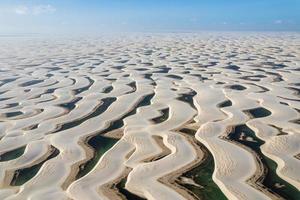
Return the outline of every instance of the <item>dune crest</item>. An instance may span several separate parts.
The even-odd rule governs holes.
[[[300,93],[300,36],[296,33],[222,33],[175,34],[139,34],[82,39],[64,39],[26,38],[0,39],[0,199],[10,200],[35,199],[72,199],[76,200],[103,199],[228,199],[246,200],[269,199],[300,199],[300,193],[300,155]]]

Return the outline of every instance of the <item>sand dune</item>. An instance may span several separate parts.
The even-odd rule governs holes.
[[[101,199],[245,199],[300,199],[300,159],[299,93],[300,79],[300,36],[295,33],[205,33],[200,34],[138,34],[85,39],[43,38],[0,39],[0,199],[12,200],[23,199],[72,199],[76,200]]]

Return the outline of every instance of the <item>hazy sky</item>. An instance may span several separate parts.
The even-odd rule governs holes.
[[[27,33],[88,33],[126,31],[143,32],[182,31],[192,31],[223,30],[230,31],[235,30],[268,31],[300,31],[300,0],[180,0],[76,0],[0,0],[0,34]]]

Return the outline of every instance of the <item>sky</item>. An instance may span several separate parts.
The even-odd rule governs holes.
[[[123,32],[173,32],[208,31],[300,31],[300,0],[0,0],[0,34],[45,33],[63,33],[67,34],[78,33]]]

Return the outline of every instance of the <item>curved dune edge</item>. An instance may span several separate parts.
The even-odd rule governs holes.
[[[244,123],[247,119],[247,116],[240,112],[241,113],[236,112],[232,107],[225,108],[221,108],[222,112],[216,110],[216,115],[223,116],[223,120],[212,122],[209,121],[200,127],[196,134],[196,138],[205,145],[211,151],[214,156],[215,162],[215,170],[213,177],[215,181],[221,189],[229,198],[246,199],[258,198],[261,199],[269,199],[269,197],[260,193],[248,184],[245,183],[252,179],[254,174],[258,172],[261,174],[260,167],[253,157],[251,153],[246,150],[240,151],[245,148],[237,148],[236,144],[222,139],[222,136],[226,135],[226,130],[231,125]],[[222,101],[217,95],[225,97],[222,90],[199,90],[206,94],[205,97],[196,98],[196,107],[199,107],[197,100],[201,102],[201,99],[209,98],[210,104],[215,98],[215,105]],[[237,175],[240,176],[240,179],[232,179],[225,184],[223,181],[224,178],[228,179]],[[248,103],[236,101],[234,104],[242,106],[252,106]],[[248,168],[247,176],[238,175],[242,170],[245,175],[246,173],[246,166]],[[205,120],[206,115],[201,114],[200,110],[200,119]],[[209,104],[204,107],[209,109]],[[230,112],[235,111],[235,116]],[[234,158],[232,155],[239,156]],[[222,168],[218,166],[222,164]],[[238,188],[235,184],[239,184]],[[250,185],[256,186],[256,184],[252,184]],[[240,191],[236,190],[240,187]],[[245,166],[242,168],[238,166]],[[214,106],[212,103],[210,106]],[[238,152],[239,155],[235,154]]]
[[[223,136],[219,138],[221,138],[236,145],[240,146],[240,147],[245,149],[250,152],[255,159],[256,166],[256,170],[254,174],[247,180],[246,181],[249,185],[258,190],[264,193],[270,197],[272,199],[282,199],[282,197],[281,197],[275,193],[270,192],[262,183],[262,182],[265,177],[265,167],[262,162],[258,154],[254,151],[248,147],[244,146],[244,145],[239,143],[235,141],[233,141]],[[226,133],[227,131],[227,133],[231,131],[232,127],[228,127]]]
[[[107,36],[99,38],[74,39],[70,40],[37,38],[0,39],[0,199],[11,200],[36,199],[86,199],[122,199],[127,198],[115,187],[126,179],[124,190],[134,195],[148,199],[195,199],[192,193],[177,183],[179,176],[190,170],[203,159],[203,153],[194,141],[199,142],[207,148],[213,156],[215,169],[212,177],[214,181],[228,199],[250,200],[263,199],[299,199],[300,179],[298,171],[300,164],[300,128],[299,69],[300,51],[296,44],[300,42],[299,34],[288,33],[277,34],[258,33],[226,33],[219,35],[215,33],[193,34],[141,34],[118,37]],[[263,183],[265,169],[258,155],[262,155],[276,164],[276,176],[280,183],[270,182],[267,189]],[[33,176],[20,186],[13,186],[17,171],[33,167],[39,163],[43,163],[37,171],[30,172]],[[96,155],[87,142],[92,138],[101,138],[99,135],[116,139],[107,146],[99,147]],[[228,137],[229,129],[240,125],[247,125],[256,137],[239,132],[241,139],[232,140]],[[184,126],[196,130],[194,137],[180,132]],[[81,169],[93,158],[92,168],[87,168],[82,177],[78,176]],[[259,144],[259,154],[249,147],[257,140],[264,142]],[[49,158],[52,147],[58,150],[59,154]],[[249,141],[250,145],[245,145],[241,140]]]
[[[191,137],[187,136],[185,136],[190,143],[192,144],[195,149],[197,153],[197,158],[191,163],[190,163],[186,166],[163,177],[157,180],[160,181],[162,183],[175,190],[180,194],[186,199],[195,199],[194,194],[193,195],[190,191],[176,183],[176,181],[183,173],[188,171],[191,169],[202,160],[204,155],[200,148],[193,140],[195,140]]]
[[[292,119],[297,119],[299,114],[293,110],[289,109],[280,110],[281,106],[280,108],[277,104],[275,108],[269,109],[273,112],[286,112],[283,116],[279,118],[274,114],[267,117],[263,118],[258,122],[254,119],[248,122],[249,126],[253,128],[257,134],[259,138],[266,141],[266,144],[262,146],[262,152],[276,162],[278,166],[277,172],[280,177],[298,188],[300,187],[299,181],[300,179],[298,173],[296,173],[298,166],[298,162],[293,156],[298,152],[299,146],[298,148],[299,141],[298,137],[294,136],[299,132],[300,125],[288,122],[294,120]],[[273,128],[269,126],[269,124],[280,125],[280,127],[287,127],[282,130],[288,132],[288,135],[277,136],[278,131]],[[263,101],[262,105],[268,107],[267,103]],[[263,132],[269,132],[269,135],[264,135]],[[280,148],[280,153],[278,152]]]
[[[113,148],[118,146],[118,143],[129,140],[128,141],[128,142],[133,141],[139,142],[137,144],[140,142],[144,142],[141,140],[137,140],[138,138],[135,139],[134,133],[135,134],[139,132],[132,132],[131,134],[131,131],[127,133],[127,130],[128,128],[129,131],[130,127],[130,126],[126,120],[126,123],[128,127],[127,129],[126,128],[124,133],[125,135],[126,136],[120,139],[120,140]],[[128,164],[125,165],[130,166],[133,168],[133,172],[136,168],[133,166],[137,165],[138,168],[140,166],[136,164],[134,164],[137,161],[134,161],[134,156],[135,158],[138,152],[137,149],[136,149],[129,159],[130,160]],[[152,159],[153,157],[156,153],[154,153],[150,151],[148,151],[148,156],[143,156],[141,158],[140,157],[138,162],[143,162],[148,157],[148,159]],[[167,124],[171,124],[169,122],[170,119],[172,122],[172,118],[170,118],[164,123],[163,121],[162,126],[162,127],[166,126],[166,127],[170,126]],[[130,172],[128,179],[129,182],[126,183],[126,187],[127,189],[127,184],[133,184],[131,183],[132,179],[132,172]],[[148,121],[153,118],[155,116],[157,116],[158,112],[154,112],[153,114],[155,115],[151,116],[151,114],[148,118],[147,123],[152,122]],[[139,146],[135,146],[137,147],[131,147],[126,151],[123,152],[128,152],[132,151],[130,149],[137,148],[141,150]],[[154,147],[158,149],[156,151],[157,153],[161,152],[161,149],[156,145],[158,144],[152,144],[157,147]],[[85,177],[82,177],[84,178],[80,180],[81,184],[84,184],[83,180],[84,182]],[[72,190],[73,192],[77,191],[78,187],[76,186],[76,189]],[[118,173],[118,176],[116,173],[116,177],[120,177],[120,173]],[[112,149],[108,152],[106,153],[112,152]],[[156,125],[153,125],[153,129],[156,126]],[[108,180],[111,180],[111,175],[110,173],[110,179]],[[137,122],[135,121],[131,121],[135,123]],[[125,169],[125,166],[121,168]],[[153,132],[148,132],[148,134],[151,133]],[[169,156],[167,155],[165,158],[166,158]],[[100,161],[100,166],[102,162]],[[159,124],[157,125],[159,126],[161,125]],[[105,156],[106,155],[104,155],[103,160]],[[86,197],[84,198],[88,198],[90,197]],[[124,141],[124,139],[125,139],[127,140]],[[146,150],[145,148],[143,151]],[[140,112],[141,114],[143,113],[141,112]],[[188,120],[190,118],[189,116]],[[75,186],[75,185],[73,186],[74,188]],[[132,118],[134,117],[133,115]],[[130,135],[133,134],[132,136]],[[164,138],[166,137],[165,135]],[[124,158],[126,159],[125,156]],[[129,164],[130,163],[131,163],[133,164]],[[140,195],[142,194],[137,194]],[[176,108],[175,106],[174,108]],[[146,112],[145,114],[147,114]],[[145,144],[147,144],[146,142]],[[144,147],[146,147],[145,145]],[[86,177],[88,177],[87,175]],[[130,188],[129,190],[131,190]],[[133,193],[135,193],[134,191]],[[74,194],[73,196],[75,196]],[[103,198],[105,198],[104,196]],[[150,149],[150,146],[149,147]],[[79,182],[78,183],[79,185]]]
[[[128,173],[133,169],[128,168],[126,169],[125,169],[121,176],[116,179],[113,181],[107,184],[100,187],[99,190],[102,192],[99,192],[110,199],[118,200],[125,199],[124,195],[119,192],[117,188],[115,188],[115,185],[119,183],[122,179],[128,176]]]

